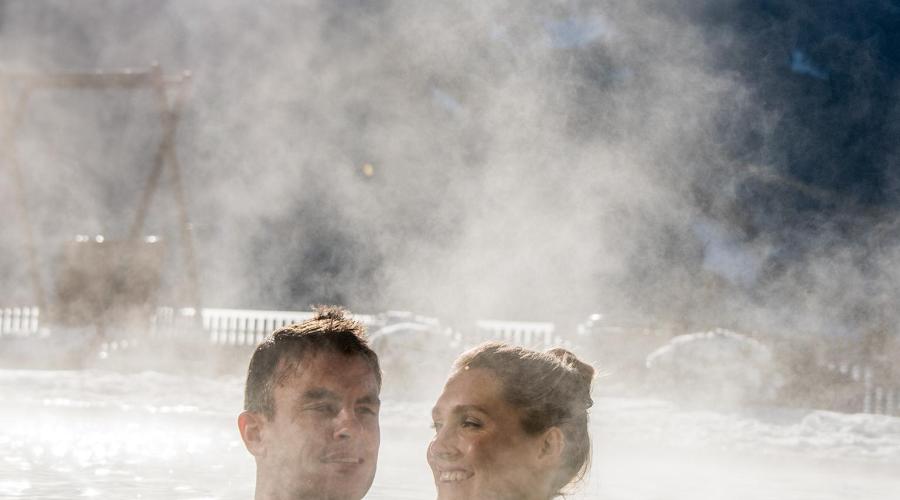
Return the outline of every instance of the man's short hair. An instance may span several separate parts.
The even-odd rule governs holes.
[[[347,317],[348,312],[337,306],[320,306],[315,309],[314,317],[308,320],[281,328],[275,331],[257,346],[250,361],[245,389],[244,410],[260,413],[271,419],[275,413],[273,388],[293,372],[305,356],[328,352],[350,356],[358,355],[364,359],[371,367],[379,388],[381,387],[381,373],[377,356],[369,346],[365,337],[365,328],[363,324]]]

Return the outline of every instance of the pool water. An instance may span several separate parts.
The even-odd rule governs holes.
[[[238,377],[211,378],[169,375],[150,372],[127,374],[99,371],[52,371],[0,370],[0,498],[34,498],[247,499],[253,496],[254,463],[240,441],[235,424],[242,400],[242,380]],[[663,401],[599,398],[592,415],[593,469],[572,499],[670,499],[818,499],[860,499],[895,500],[900,498],[900,418],[770,409],[742,414],[681,410]],[[433,499],[434,490],[424,454],[432,432],[429,426],[430,401],[402,402],[387,400],[382,407],[382,443],[378,471],[369,499]]]

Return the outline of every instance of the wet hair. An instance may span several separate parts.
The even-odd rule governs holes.
[[[595,369],[581,361],[571,352],[562,348],[554,348],[541,352],[497,342],[489,342],[480,345],[462,354],[454,363],[454,371],[479,368],[491,370],[500,380],[505,401],[520,411],[522,428],[529,435],[536,435],[554,426],[558,427],[564,435],[566,443],[563,454],[563,464],[557,472],[554,487],[559,495],[568,486],[580,481],[589,469],[591,448],[588,427],[588,410],[593,404],[590,393]]]
[[[379,389],[381,385],[381,372],[377,356],[368,345],[365,335],[365,327],[358,321],[348,318],[345,310],[335,306],[318,306],[312,319],[280,328],[268,336],[257,346],[250,360],[245,389],[244,410],[260,413],[271,419],[275,415],[274,394],[274,387],[285,380],[305,357],[327,352],[351,356],[361,356],[373,370]]]

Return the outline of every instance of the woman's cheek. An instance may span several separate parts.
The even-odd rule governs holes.
[[[482,435],[470,437],[467,441],[467,452],[472,458],[473,464],[490,463],[494,455],[493,450],[494,446],[493,439],[489,436]]]

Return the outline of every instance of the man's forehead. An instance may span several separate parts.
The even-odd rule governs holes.
[[[318,350],[295,355],[285,355],[279,359],[275,372],[275,379],[276,385],[283,385],[298,381],[337,377],[343,379],[358,379],[360,383],[367,379],[366,375],[370,374],[375,377],[374,369],[363,356],[355,353],[347,354],[326,350]]]

